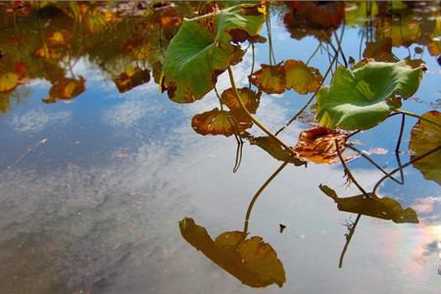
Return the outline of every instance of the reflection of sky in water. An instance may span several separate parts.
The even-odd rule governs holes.
[[[67,293],[65,289],[75,290],[92,288],[92,293],[252,293],[438,293],[439,277],[436,273],[440,255],[441,226],[437,216],[441,206],[439,185],[425,181],[419,172],[411,168],[406,170],[407,181],[404,188],[388,181],[380,191],[401,200],[404,207],[412,205],[434,225],[397,225],[391,222],[363,218],[351,244],[342,270],[337,269],[338,256],[344,241],[345,223],[350,216],[337,211],[334,203],[324,196],[317,188],[320,183],[331,185],[344,195],[350,195],[354,190],[345,188],[341,170],[334,167],[310,165],[309,169],[289,167],[274,181],[258,202],[252,216],[250,230],[253,235],[260,235],[274,247],[285,266],[288,282],[283,289],[273,287],[263,290],[247,288],[209,262],[180,238],[176,222],[184,216],[192,216],[214,236],[223,231],[241,228],[246,207],[253,193],[279,164],[253,146],[245,146],[242,167],[236,176],[231,173],[234,157],[234,138],[202,137],[191,131],[190,120],[195,113],[211,109],[218,104],[212,92],[203,100],[190,105],[177,105],[158,93],[157,85],[150,83],[122,95],[117,94],[116,87],[85,61],[81,61],[74,70],[87,78],[87,91],[68,104],[43,105],[39,100],[47,94],[48,84],[34,83],[31,97],[0,118],[0,135],[3,139],[0,166],[12,168],[3,170],[0,185],[0,227],[2,231],[0,238],[0,283],[7,290],[18,284],[26,285],[34,293]],[[305,98],[290,92],[282,96],[263,96],[258,114],[268,126],[275,128],[284,123]],[[375,159],[386,163],[389,168],[394,166],[394,147],[399,121],[394,119],[358,137],[362,148],[381,147],[389,152],[385,155],[374,155]],[[291,39],[280,24],[273,24],[277,60],[289,58],[306,59],[318,43],[310,37],[299,42]],[[429,69],[416,96],[426,101],[438,99],[439,72],[435,58],[424,55]],[[381,175],[359,159],[352,162],[356,174],[366,186],[372,186]],[[347,55],[358,56],[358,36],[356,30],[346,30],[343,46]],[[245,62],[235,67],[235,77],[245,84],[251,62],[248,54]],[[402,145],[403,161],[408,161],[407,149],[409,129],[416,121],[409,119]],[[311,64],[324,72],[329,60],[324,55],[315,57]],[[299,130],[296,125],[283,134],[287,142],[294,143]],[[421,114],[428,105],[410,101],[405,107]],[[257,58],[264,64],[267,57],[266,46],[258,46]],[[224,74],[219,81],[219,90],[229,86]],[[280,222],[288,226],[284,235],[278,232]],[[396,50],[398,56],[405,57],[408,50]],[[46,144],[37,144],[43,138],[47,138]]]

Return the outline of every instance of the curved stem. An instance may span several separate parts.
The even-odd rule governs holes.
[[[414,158],[400,167],[393,170],[389,173],[381,178],[375,185],[373,189],[372,193],[375,194],[382,182],[395,173],[420,160],[440,150],[441,150],[441,145],[421,155]]]
[[[255,47],[254,43],[251,43],[252,55],[252,60],[250,76],[253,74],[255,65]],[[251,89],[251,81],[249,78],[249,87],[247,88]]]
[[[440,128],[441,128],[441,124],[438,124],[438,123],[431,120],[425,118],[415,113],[400,109],[398,109],[397,108],[396,113],[400,113],[406,115],[416,118],[421,119],[419,120],[425,121],[434,125]]]
[[[386,171],[378,164],[371,158],[360,150],[353,146],[354,145],[347,144],[346,146],[356,152],[361,156],[364,158],[378,169],[385,175],[388,175],[388,172]],[[403,183],[391,176],[389,176],[391,179],[392,180],[399,184],[403,184]]]
[[[307,60],[305,63],[307,66],[309,63],[317,53],[321,47],[321,43],[319,42],[316,48],[311,55]]]
[[[344,168],[345,172],[348,176],[350,179],[362,193],[362,194],[368,198],[370,198],[370,197],[366,191],[364,189],[357,181],[346,164],[345,160],[343,158],[340,150],[339,145],[337,140],[335,140],[336,150],[339,158]]]
[[[332,67],[336,60],[338,56],[338,54],[336,54],[330,64],[326,72],[321,81],[319,86],[312,96],[309,99],[303,107],[296,113],[291,118],[288,122],[275,133],[276,136],[282,132],[284,130],[300,116],[314,100],[314,99],[320,90],[322,86],[330,72]]]
[[[354,224],[352,224],[349,230],[349,234],[346,237],[346,242],[340,256],[339,261],[339,268],[342,268],[343,264],[344,257],[351,241],[356,228],[362,215],[360,214],[358,214]]]
[[[295,157],[295,155],[290,147],[288,146],[269,130],[256,118],[250,113],[246,107],[241,99],[235,83],[233,73],[230,65],[227,69],[231,85],[235,94],[237,100],[239,104],[244,112],[253,122],[257,126],[266,134],[269,136],[290,152],[291,156]]]
[[[245,218],[244,224],[244,228],[243,230],[245,234],[248,232],[248,228],[249,220],[252,210],[256,201],[261,194],[265,189],[278,174],[287,166],[289,162],[287,161],[280,165],[277,169],[264,183],[258,190],[253,197],[251,201],[248,206]]]

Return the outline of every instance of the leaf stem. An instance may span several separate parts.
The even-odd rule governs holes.
[[[440,150],[441,150],[441,144],[433,149],[419,156],[415,157],[411,160],[398,168],[397,168],[393,170],[389,173],[381,178],[375,185],[373,189],[372,193],[375,194],[382,182],[392,175],[400,170],[405,168],[410,165],[434,153]]]
[[[275,135],[265,126],[256,118],[250,113],[246,107],[241,99],[235,83],[234,76],[230,65],[227,69],[228,71],[229,79],[237,100],[239,104],[244,112],[256,125],[258,127],[266,134],[269,136],[290,152],[291,156],[295,157],[295,155],[291,148],[288,146]]]
[[[276,136],[282,132],[284,130],[300,116],[314,100],[314,99],[320,90],[330,72],[332,67],[336,60],[338,56],[338,54],[336,54],[330,64],[325,74],[322,79],[318,88],[317,89],[302,108],[290,118],[290,120],[275,133]]]
[[[343,267],[343,263],[344,257],[351,241],[356,228],[362,215],[360,214],[358,214],[356,219],[354,223],[351,226],[349,230],[349,234],[347,235],[346,236],[346,242],[341,253],[339,260],[339,268],[341,268]]]
[[[417,118],[423,121],[425,121],[434,125],[440,128],[441,128],[441,124],[438,124],[438,123],[423,117],[415,113],[408,111],[400,109],[398,109],[397,108],[396,113],[401,113],[412,117]]]
[[[362,194],[368,198],[370,198],[369,194],[364,190],[364,189],[358,182],[352,174],[350,170],[342,156],[341,152],[339,148],[339,145],[337,140],[335,140],[336,150],[339,158],[344,168],[345,172],[352,181],[356,186],[362,193]]]
[[[248,228],[249,220],[252,210],[256,201],[261,194],[265,189],[278,174],[287,166],[289,162],[287,161],[286,161],[277,168],[275,172],[270,176],[258,190],[253,197],[251,201],[248,206],[246,213],[244,224],[244,228],[243,230],[245,234],[248,232]]]
[[[388,172],[386,171],[377,163],[371,158],[360,150],[350,144],[347,144],[346,146],[356,152],[361,156],[364,158],[378,169],[385,175],[388,175]],[[391,176],[390,175],[391,180],[392,180],[399,184],[403,184],[403,183]]]

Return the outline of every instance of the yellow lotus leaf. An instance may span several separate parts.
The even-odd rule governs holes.
[[[325,163],[329,164],[338,160],[338,155],[335,141],[337,141],[340,152],[343,152],[345,148],[347,134],[338,130],[334,130],[322,127],[317,127],[302,132],[300,133],[298,142],[294,148],[294,150],[298,156],[300,158],[304,160],[319,164]]]
[[[13,90],[18,86],[19,82],[19,76],[15,73],[10,72],[6,73],[0,74],[0,92],[8,92]]]
[[[261,90],[269,94],[280,94],[284,92],[286,88],[287,82],[286,84],[285,68],[281,64],[275,65],[270,65],[262,64],[260,70],[251,74],[249,78],[251,82]]]
[[[231,275],[238,279],[244,284],[253,287],[265,287],[275,283],[281,288],[286,280],[284,268],[276,253],[273,248],[260,237],[256,236],[246,239],[246,234],[242,232],[236,231],[225,232],[218,236],[214,242],[205,228],[196,224],[192,218],[185,218],[179,222],[180,231],[182,236],[188,243],[201,252],[209,259]]]
[[[202,135],[219,135],[230,136],[234,134],[239,134],[252,126],[252,122],[244,117],[239,117],[230,112],[221,110],[215,108],[213,110],[195,115],[192,119],[192,128],[198,133]]]
[[[260,93],[257,94],[253,91],[246,87],[238,89],[240,99],[243,103],[248,111],[254,114],[257,110],[260,100]],[[241,112],[242,108],[239,103],[233,89],[229,88],[229,89],[225,90],[221,95],[222,102],[226,104],[231,111],[236,111]]]
[[[321,81],[322,77],[318,69],[305,65],[302,61],[292,60],[287,60],[284,64],[286,75],[286,84],[287,88],[291,88],[300,94],[305,94],[317,91],[320,86]]]
[[[441,146],[441,112],[435,111],[431,111],[424,114],[422,117],[412,129],[409,147],[411,154],[411,159],[423,155],[440,146]],[[413,163],[413,166],[419,170],[427,180],[431,180],[441,184],[441,150],[438,151]]]

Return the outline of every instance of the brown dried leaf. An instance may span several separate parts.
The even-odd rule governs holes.
[[[294,148],[295,151],[301,159],[319,164],[325,163],[328,164],[334,163],[338,159],[338,155],[335,141],[337,141],[341,154],[345,149],[347,134],[338,130],[334,130],[322,127],[317,127],[302,132],[300,133],[298,142]]]
[[[239,134],[252,126],[252,122],[244,117],[239,117],[230,112],[221,110],[215,108],[213,110],[195,115],[192,119],[192,128],[198,133],[202,135],[219,135],[230,136],[234,134]]]

